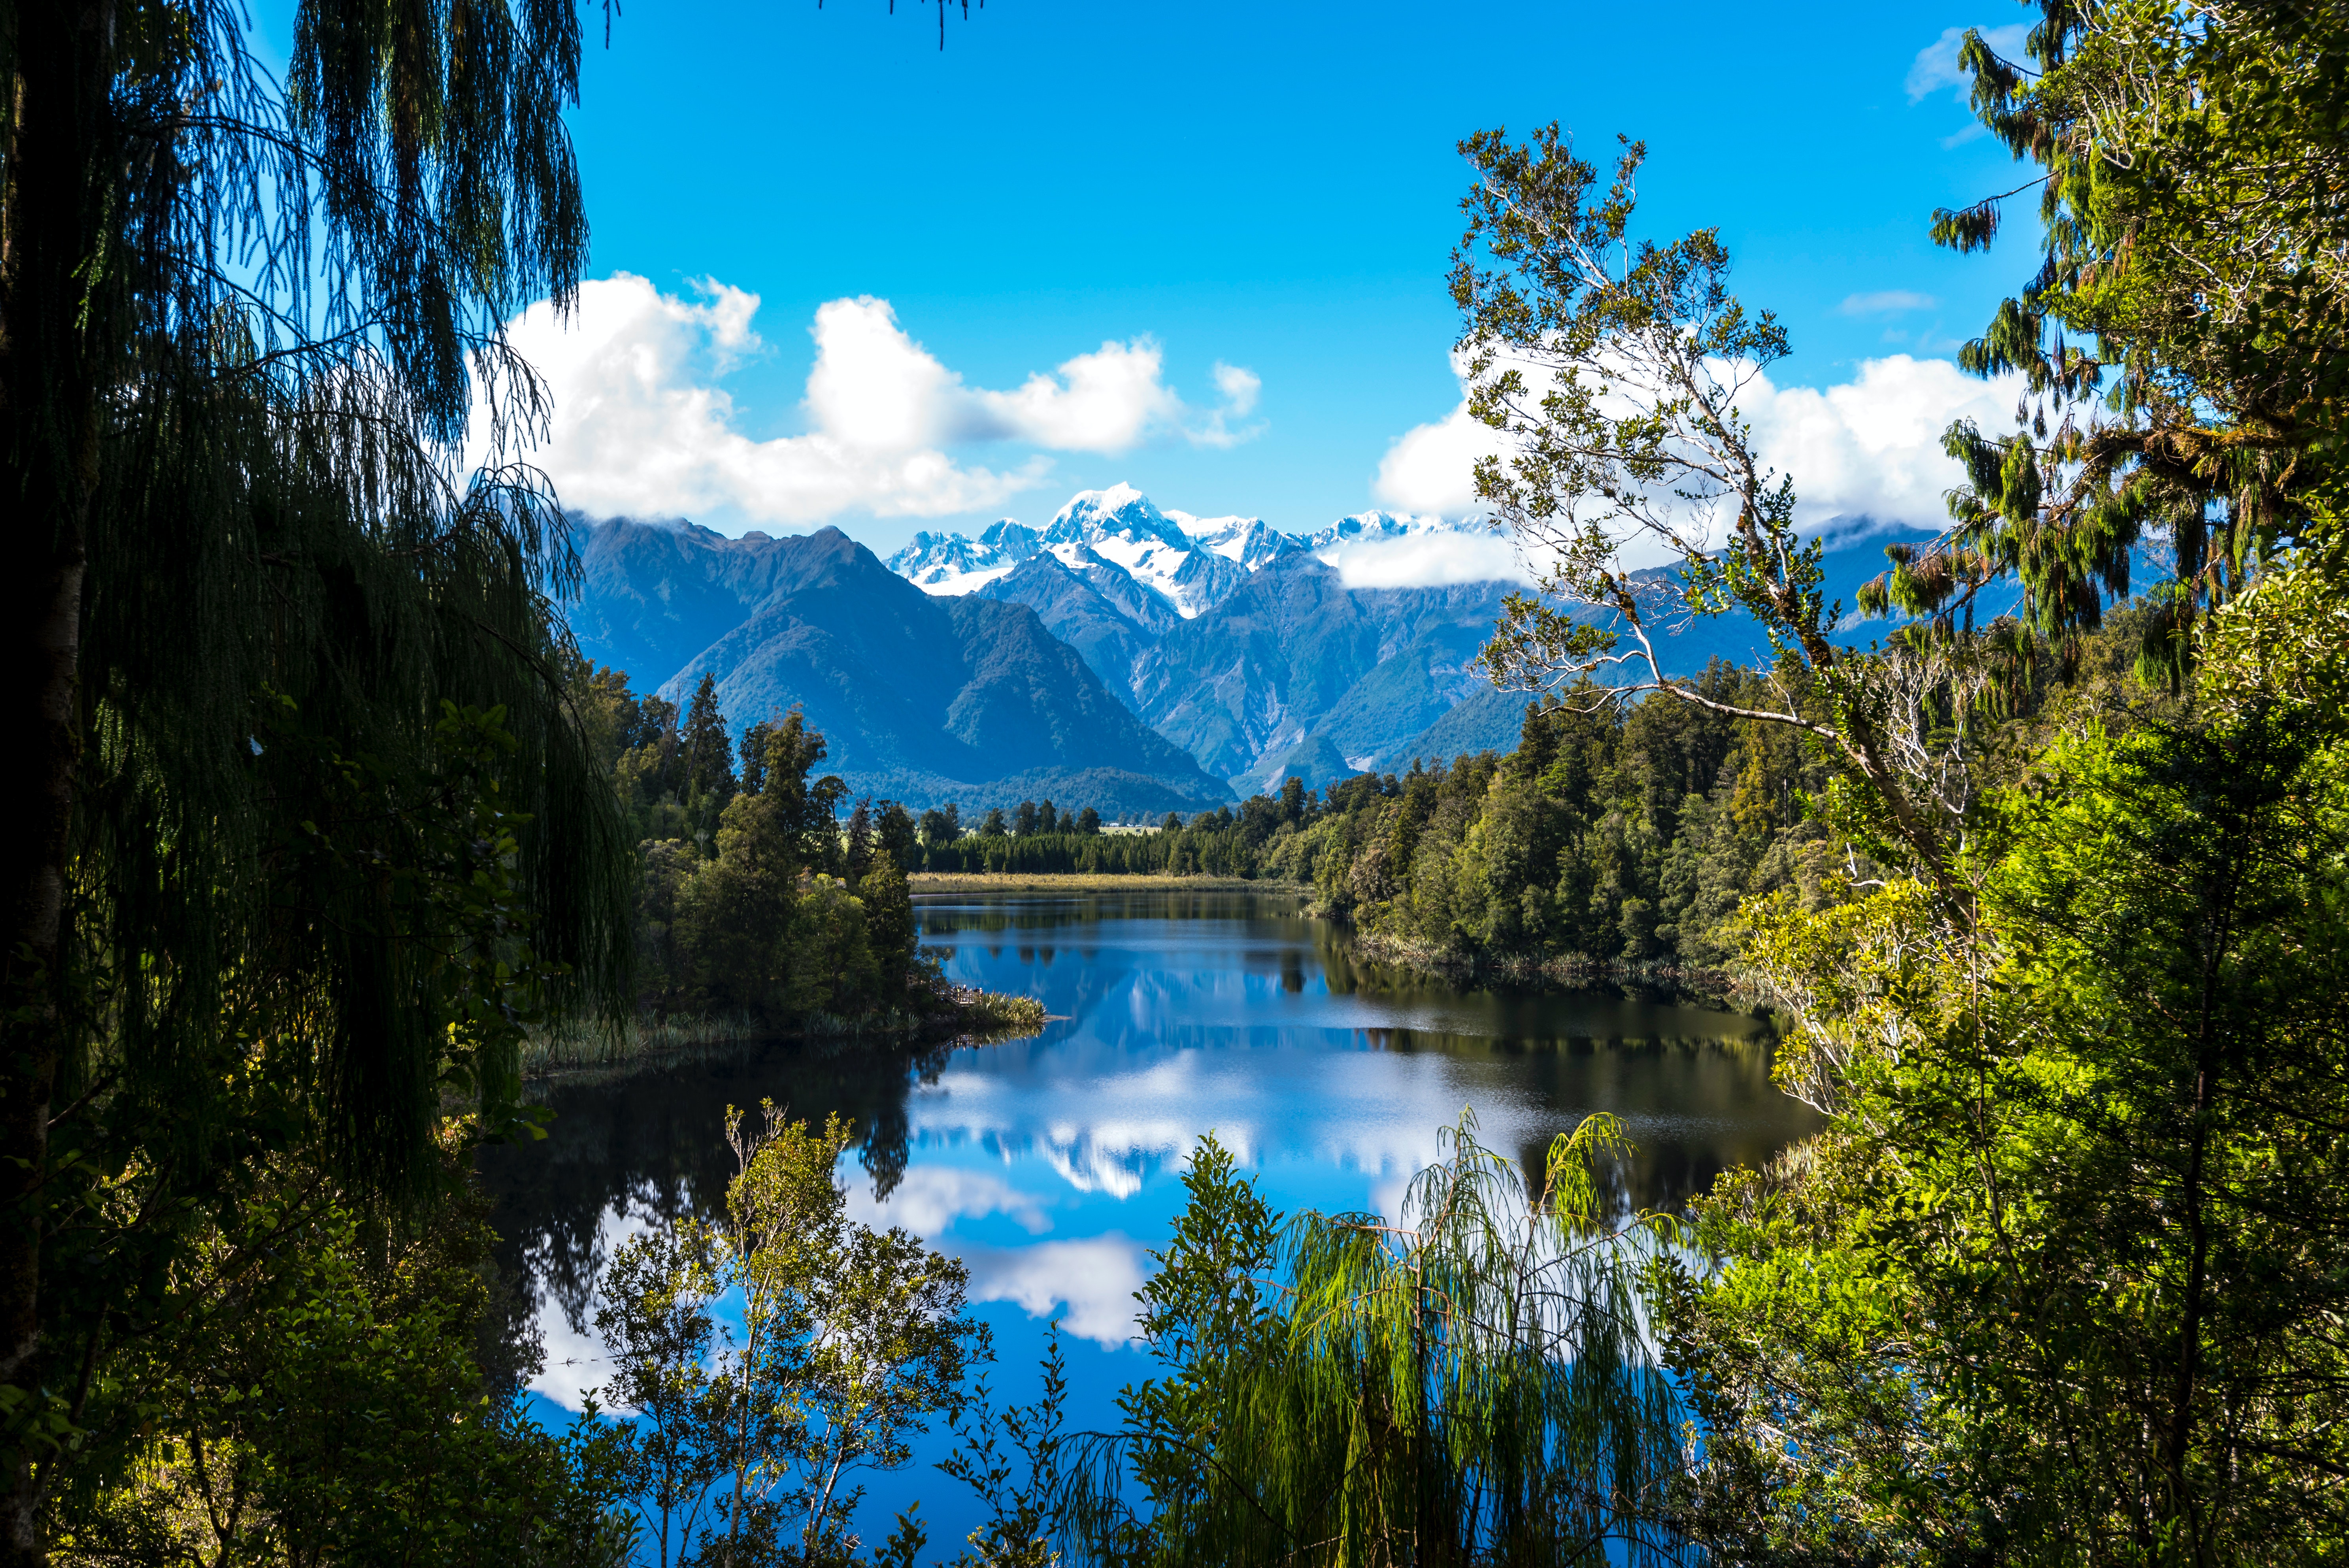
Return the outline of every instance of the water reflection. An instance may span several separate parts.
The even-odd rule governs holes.
[[[926,900],[919,910],[924,943],[947,948],[956,980],[1039,995],[1057,1020],[1032,1040],[920,1055],[777,1044],[603,1084],[561,1084],[543,1091],[557,1116],[546,1142],[484,1156],[507,1267],[527,1278],[551,1365],[536,1386],[562,1404],[601,1379],[589,1334],[596,1271],[620,1236],[665,1214],[719,1203],[731,1163],[719,1131],[723,1107],[771,1097],[812,1118],[837,1110],[856,1123],[864,1165],[854,1203],[864,1219],[905,1226],[965,1259],[1008,1367],[1030,1364],[1042,1319],[1058,1315],[1071,1336],[1080,1396],[1100,1403],[1143,1368],[1123,1346],[1147,1257],[1178,1205],[1181,1160],[1208,1129],[1253,1167],[1278,1207],[1396,1212],[1408,1179],[1435,1154],[1437,1131],[1473,1105],[1486,1141],[1537,1167],[1551,1139],[1594,1110],[1623,1116],[1638,1150],[1615,1176],[1626,1204],[1673,1207],[1732,1164],[1758,1162],[1810,1128],[1807,1113],[1771,1086],[1769,1031],[1761,1022],[1660,994],[1619,990],[1557,995],[1459,989],[1357,959],[1340,933],[1281,895],[1154,892]]]

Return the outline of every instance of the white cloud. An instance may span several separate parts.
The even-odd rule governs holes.
[[[1814,527],[1836,516],[1866,516],[1878,522],[1937,528],[1947,520],[1943,493],[1961,480],[1961,468],[1940,448],[1942,432],[1952,420],[1966,417],[1992,428],[2011,418],[2017,388],[2012,378],[1986,382],[1965,375],[1949,362],[1900,354],[1862,362],[1857,379],[1824,389],[1777,386],[1765,376],[1754,377],[1739,400],[1764,462],[1794,479],[1799,526]],[[1464,402],[1444,419],[1413,428],[1392,446],[1381,466],[1376,493],[1388,503],[1455,517],[1475,509],[1471,470],[1475,457],[1502,450],[1500,435],[1469,418]]]
[[[1112,1233],[1091,1238],[1041,1243],[1014,1250],[968,1248],[958,1253],[970,1271],[969,1296],[976,1301],[1005,1301],[1017,1305],[1034,1316],[1045,1316],[1065,1303],[1060,1320],[1067,1332],[1113,1348],[1133,1338],[1136,1293],[1143,1287],[1142,1246],[1123,1235]]]
[[[574,316],[560,323],[543,303],[509,324],[515,346],[546,380],[553,404],[551,429],[532,458],[553,477],[566,504],[592,512],[673,514],[728,507],[751,521],[806,525],[853,509],[885,516],[936,516],[990,508],[1045,478],[1051,450],[1116,454],[1160,434],[1184,433],[1189,410],[1163,377],[1163,351],[1148,337],[1107,342],[1005,392],[971,387],[902,328],[888,301],[867,296],[833,300],[819,307],[810,329],[817,353],[805,389],[806,433],[759,440],[740,433],[722,377],[765,346],[751,326],[759,297],[709,279],[694,285],[697,299],[662,294],[646,278],[621,273],[583,284]],[[944,449],[969,441],[1015,442],[1040,449],[1007,469],[961,462]],[[1216,367],[1226,406],[1209,419],[1210,444],[1224,444],[1224,419],[1253,404],[1254,376]],[[1235,398],[1227,373],[1247,378],[1246,399]]]
[[[1182,402],[1160,379],[1164,358],[1157,345],[1144,337],[1127,344],[1105,342],[1098,351],[1072,357],[1058,367],[1057,376],[1037,375],[1011,392],[981,391],[970,394],[975,418],[968,428],[972,435],[1024,439],[1059,449],[1115,455],[1130,449],[1155,428],[1175,423],[1181,417]]]
[[[1354,542],[1326,556],[1337,570],[1341,583],[1350,589],[1439,585],[1493,581],[1529,581],[1512,542],[1505,534],[1448,531]]]
[[[875,1227],[900,1226],[926,1239],[936,1240],[957,1220],[1002,1213],[1032,1235],[1047,1231],[1050,1223],[1042,1201],[991,1173],[942,1165],[916,1165],[905,1171],[885,1203],[874,1201],[865,1187],[852,1188],[849,1197],[849,1213],[860,1222]]]
[[[1967,27],[1954,26],[1946,29],[1935,42],[1920,50],[1911,64],[1904,84],[1910,102],[1920,101],[1942,88],[1951,88],[1958,103],[1965,104],[1970,81],[1959,65],[1959,53]],[[2019,23],[1979,29],[1991,49],[2004,60],[2023,61],[2030,26]]]
[[[560,1302],[544,1295],[538,1304],[534,1322],[543,1340],[544,1360],[540,1371],[528,1381],[527,1387],[544,1396],[566,1410],[576,1412],[585,1408],[585,1395],[610,1380],[612,1368],[602,1339],[585,1326],[574,1329]],[[639,1192],[636,1201],[605,1211],[598,1220],[598,1238],[592,1253],[595,1272],[600,1275],[604,1263],[622,1243],[650,1229],[657,1222],[651,1211],[650,1194]]]
[[[1499,450],[1499,434],[1470,416],[1463,391],[1463,401],[1444,419],[1416,427],[1392,443],[1381,459],[1372,490],[1383,503],[1409,512],[1457,516],[1476,509],[1472,470],[1477,459]],[[1454,376],[1464,376],[1465,361],[1455,352],[1453,356]]]
[[[1794,479],[1799,525],[1814,526],[1836,516],[1867,516],[1879,522],[1938,529],[1949,521],[1943,494],[1963,479],[1960,465],[1940,449],[1941,436],[1951,421],[1967,417],[1992,429],[2011,420],[2017,393],[2013,378],[1987,381],[1968,376],[1949,361],[1900,355],[1865,361],[1856,380],[1823,389],[1775,387],[1764,377],[1742,402],[1764,459]]]
[[[1231,428],[1230,421],[1245,418],[1254,409],[1261,389],[1261,378],[1250,370],[1218,361],[1212,366],[1212,376],[1223,401],[1222,406],[1212,411],[1206,424],[1185,430],[1186,438],[1195,444],[1226,449],[1254,438],[1265,428],[1263,422],[1239,428]]]
[[[1908,290],[1885,290],[1848,294],[1838,305],[1839,313],[1847,315],[1863,315],[1900,313],[1935,308],[1940,304],[1935,296]]]

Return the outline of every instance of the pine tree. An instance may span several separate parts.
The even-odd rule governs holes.
[[[870,796],[859,799],[851,811],[844,835],[843,863],[845,876],[851,883],[861,882],[871,866],[874,845],[874,819]]]
[[[957,804],[949,801],[943,809],[934,808],[924,812],[920,820],[920,839],[924,846],[934,849],[954,844],[962,834]]]
[[[689,702],[680,737],[685,773],[685,789],[690,796],[709,799],[720,809],[736,789],[733,751],[725,717],[719,704],[713,674],[705,671]]]
[[[742,738],[740,758],[740,792],[756,796],[764,789],[766,765],[765,755],[767,741],[774,727],[766,721],[762,720],[747,727]]]

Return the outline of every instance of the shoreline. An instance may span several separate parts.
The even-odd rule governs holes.
[[[1311,891],[1305,884],[1276,880],[1152,873],[1052,872],[922,872],[908,873],[909,890],[915,894],[962,892],[1094,892],[1137,891],[1247,892],[1299,893]]]
[[[1660,963],[1596,962],[1576,954],[1539,958],[1524,954],[1483,957],[1452,954],[1419,944],[1360,930],[1350,919],[1324,909],[1316,902],[1304,912],[1341,928],[1358,957],[1456,984],[1479,982],[1582,990],[1601,985],[1668,990],[1740,1011],[1751,1011],[1732,977],[1723,969]],[[1282,880],[1183,875],[1067,872],[920,872],[907,877],[913,893],[1100,892],[1185,890],[1206,892],[1252,892],[1312,895],[1311,885]]]
[[[1578,954],[1539,958],[1523,954],[1483,958],[1454,954],[1382,934],[1362,932],[1340,917],[1320,916],[1344,925],[1358,955],[1370,962],[1389,965],[1454,982],[1494,981],[1517,985],[1544,985],[1582,989],[1599,984],[1671,989],[1742,1010],[1735,984],[1724,970],[1665,963],[1596,962]]]
[[[777,1025],[747,1015],[698,1016],[660,1020],[631,1019],[617,1029],[592,1024],[544,1037],[525,1045],[520,1074],[525,1083],[559,1081],[585,1075],[621,1076],[754,1046],[779,1043],[827,1043],[911,1051],[957,1044],[992,1044],[1035,1034],[1052,1019],[1038,998],[957,986],[950,1006],[933,1013],[886,1012],[851,1017],[823,1013]]]

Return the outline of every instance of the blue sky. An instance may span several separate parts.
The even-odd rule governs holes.
[[[2020,232],[1985,260],[1938,253],[1925,238],[1929,212],[2015,183],[2004,152],[1976,134],[1933,50],[1957,26],[2016,27],[2020,5],[1829,6],[1220,4],[1141,5],[1010,0],[950,15],[941,52],[934,5],[870,0],[719,5],[629,0],[605,47],[592,46],[574,127],[594,228],[592,276],[643,279],[591,292],[583,331],[529,334],[574,421],[546,459],[567,496],[590,510],[686,513],[729,532],[833,522],[885,552],[921,527],[972,530],[999,514],[1040,523],[1075,490],[1130,480],[1164,505],[1305,529],[1376,503],[1447,510],[1444,449],[1381,489],[1380,469],[1400,437],[1453,414],[1460,396],[1446,359],[1456,325],[1443,283],[1466,176],[1454,144],[1474,129],[1558,120],[1602,157],[1619,130],[1650,142],[1643,211],[1659,236],[1716,222],[1734,251],[1743,296],[1782,314],[1796,348],[1775,384],[1842,393],[1783,410],[1828,446],[1789,467],[1832,511],[1913,509],[1946,483],[1914,432],[2001,398],[1889,356],[1948,356],[2031,263]],[[1915,404],[1905,429],[1844,450],[1813,426]],[[827,393],[810,396],[819,308],[837,306]],[[789,443],[814,430],[883,452],[844,462]],[[1882,459],[1912,470],[1886,495],[1862,472]],[[616,391],[618,363],[636,366],[635,391]]]

